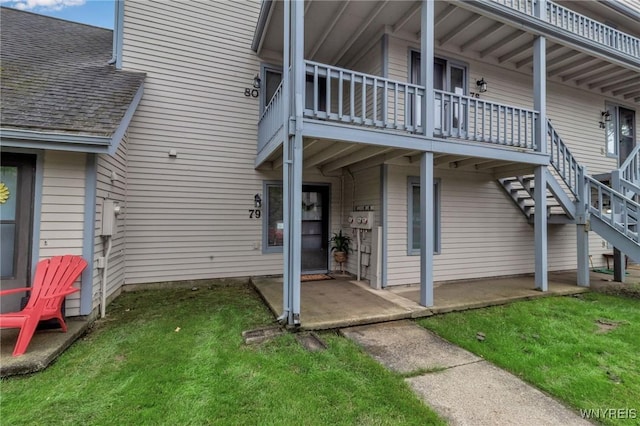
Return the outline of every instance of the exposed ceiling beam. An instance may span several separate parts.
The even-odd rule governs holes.
[[[435,17],[434,21],[434,25],[436,26],[446,19],[449,16],[456,10],[456,6],[452,4],[448,4],[448,6],[439,14]]]
[[[623,80],[637,75],[637,73],[633,71],[627,71],[620,74],[615,75],[611,74],[606,75],[603,79],[593,82],[588,85],[589,89],[599,88],[603,86]]]
[[[381,12],[387,4],[389,0],[385,0],[380,2],[376,8],[370,13],[363,23],[357,25],[355,30],[348,39],[349,40],[338,53],[333,59],[331,63],[337,64],[341,61],[343,57],[353,45]]]
[[[504,24],[497,22],[477,35],[473,36],[472,38],[461,45],[460,48],[463,53],[467,49],[471,47],[504,27]]]
[[[601,78],[621,73],[626,70],[624,68],[612,69],[607,68],[607,69],[596,74],[592,75],[576,80],[576,84],[581,85],[585,83],[589,83],[591,81],[596,81]],[[610,66],[615,67],[614,64]]]
[[[362,49],[360,49],[360,53],[354,57],[346,64],[345,68],[349,69],[353,69],[363,57],[367,55],[372,48],[377,44],[381,43],[382,36],[384,33],[383,31],[380,35],[376,35],[370,39],[369,43]]]
[[[354,149],[355,145],[337,142],[330,146],[326,149],[312,156],[307,159],[303,160],[304,167],[312,167],[317,165],[334,157],[339,155],[344,154],[349,151]]]
[[[520,68],[533,62],[533,55],[530,56],[516,63],[516,68]],[[546,49],[546,56],[548,56],[563,48],[563,46],[556,44]],[[548,67],[548,63],[547,61],[547,65]]]
[[[312,0],[307,0],[307,2],[305,6],[304,13],[305,17],[306,16],[309,9],[312,3]]]
[[[555,58],[548,60],[546,64],[547,68],[548,69],[567,61],[577,56],[582,55],[582,53],[577,51],[570,51]]]
[[[483,164],[492,162],[495,161],[491,159],[475,158],[469,158],[469,159],[457,161],[453,162],[456,164],[456,169],[462,169],[467,168],[476,169],[478,164]]]
[[[624,99],[628,99],[633,98],[640,95],[640,91],[635,91],[635,92],[624,95]]]
[[[598,59],[593,57],[586,57],[579,60],[573,62],[564,66],[561,66],[555,69],[548,72],[547,75],[551,77],[561,74],[572,69],[586,65],[594,61],[598,61]]]
[[[561,76],[563,82],[569,81],[578,77],[585,76],[585,74],[595,73],[595,72],[604,68],[609,69],[615,67],[608,62],[602,61],[587,69],[589,70],[578,70],[570,74],[564,75]]]
[[[315,56],[319,50],[326,40],[326,39],[333,30],[338,21],[346,9],[351,3],[346,1],[341,4],[339,9],[333,18],[330,24],[325,29],[316,43],[313,47],[308,56],[311,59],[315,59]]]
[[[616,90],[615,90],[611,93],[615,96],[616,96],[634,91],[640,89],[640,82],[639,84],[635,84]]]
[[[462,23],[458,26],[454,27],[454,28],[439,39],[438,40],[439,45],[441,46],[447,43],[462,31],[466,31],[475,23],[483,17],[480,15],[474,14]]]
[[[640,82],[640,77],[635,77],[629,79],[617,82],[618,83],[611,84],[601,87],[601,92],[603,93],[614,90],[622,88]]]
[[[389,147],[370,146],[366,146],[358,150],[347,155],[332,161],[322,166],[320,170],[324,173],[333,171],[367,159],[383,153],[390,151],[395,148]]]
[[[525,32],[517,30],[515,32],[503,38],[480,52],[480,57],[484,57],[493,52],[516,40],[525,34]]]
[[[533,47],[532,43],[528,42],[519,47],[515,48],[503,55],[498,58],[498,63],[502,63],[511,59],[527,51],[532,49]]]
[[[452,162],[458,160],[462,160],[467,158],[469,157],[461,157],[458,155],[445,155],[434,160],[434,166],[438,166]]]
[[[363,170],[380,165],[384,163],[406,155],[408,154],[408,151],[404,149],[393,149],[391,151],[377,155],[368,159],[358,162],[350,166],[349,169],[351,172],[355,172]]]
[[[422,2],[416,2],[404,15],[393,24],[391,32],[395,34],[405,26],[421,8]]]

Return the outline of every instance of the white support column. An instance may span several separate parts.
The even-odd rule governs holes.
[[[577,243],[577,283],[579,286],[590,287],[589,243],[588,213],[586,207],[588,196],[585,183],[585,176],[588,170],[584,167],[578,172],[578,199],[576,205],[576,221]]]
[[[426,152],[422,154],[420,165],[420,236],[420,304],[423,306],[429,307],[434,305],[434,288],[433,267],[435,238],[434,221],[434,208],[433,204],[434,196],[434,158],[432,152]]]
[[[283,311],[279,319],[289,321],[291,309],[290,305],[291,273],[290,257],[291,249],[290,241],[291,229],[291,221],[290,217],[291,207],[290,182],[291,178],[291,165],[289,133],[289,119],[291,115],[292,104],[290,72],[290,47],[291,17],[290,2],[284,1],[283,36],[283,59],[282,88],[284,111],[282,119],[284,127],[283,156],[283,243]]]
[[[546,166],[536,166],[534,174],[534,202],[535,206],[534,225],[535,259],[535,286],[542,291],[548,291],[547,226],[547,203],[546,194],[547,190],[546,177]],[[536,150],[541,153],[547,153],[546,83],[546,39],[539,35],[534,41],[534,68],[533,72],[534,92],[534,109],[540,113],[536,122],[536,132],[535,136]]]
[[[433,152],[424,152],[420,161],[420,304],[423,306],[433,306],[433,257],[435,241],[434,222],[434,212],[433,199],[434,193],[433,170]]]
[[[613,251],[614,281],[624,283],[625,279],[625,256],[618,248],[614,247]],[[614,190],[618,192],[622,192],[620,176],[620,170],[613,170],[611,173],[611,185]],[[612,218],[615,220],[616,216],[622,213],[622,205],[611,199]]]
[[[426,152],[422,154],[420,165],[420,221],[421,225],[420,234],[420,305],[429,307],[434,305],[433,264],[435,239],[434,224],[434,165],[432,152]],[[432,137],[434,130],[434,115],[433,111],[434,103],[434,34],[435,28],[434,19],[435,9],[433,0],[423,0],[421,7],[421,27],[420,38],[421,48],[420,81],[426,92],[421,101],[421,115],[422,131],[425,136]]]
[[[301,286],[300,282],[301,270],[301,223],[303,152],[303,144],[302,131],[303,119],[302,114],[304,107],[305,74],[304,65],[304,0],[292,0],[292,12],[293,28],[291,40],[292,42],[293,102],[295,117],[295,129],[291,141],[291,184],[290,188],[292,204],[291,221],[291,249],[290,268],[291,274],[290,278],[291,284],[291,313],[289,319],[289,325],[300,325],[301,299]]]
[[[434,33],[435,29],[434,16],[435,12],[434,7],[435,2],[431,0],[423,0],[421,8],[421,31],[420,35],[421,49],[421,61],[420,65],[421,77],[421,83],[425,88],[425,96],[423,96],[421,106],[421,121],[423,128],[423,134],[432,138],[434,131],[434,116],[433,109],[435,104],[434,95],[434,59],[435,55],[434,44]]]

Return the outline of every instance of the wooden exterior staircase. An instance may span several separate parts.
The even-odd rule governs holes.
[[[549,224],[585,223],[595,232],[636,262],[640,262],[640,233],[638,227],[640,216],[640,205],[637,201],[640,196],[640,146],[637,146],[620,168],[611,172],[611,186],[606,185],[587,174],[585,167],[579,164],[550,122],[548,122],[547,144],[549,150],[551,167],[546,171],[547,191],[547,219]],[[535,189],[533,175],[526,175],[498,179],[499,185],[532,225],[536,213],[534,198]]]

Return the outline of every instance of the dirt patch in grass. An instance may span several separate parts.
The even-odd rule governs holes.
[[[606,294],[626,297],[640,299],[640,283],[632,282],[623,283],[610,281],[597,281],[591,283],[590,289],[596,292]]]
[[[616,321],[604,319],[601,318],[596,320],[595,322],[598,328],[596,333],[607,333],[615,329],[624,324],[629,324],[625,321]]]

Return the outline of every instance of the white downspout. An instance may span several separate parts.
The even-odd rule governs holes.
[[[101,295],[100,312],[101,318],[105,318],[106,314],[107,285],[108,281],[108,266],[109,258],[112,248],[112,236],[103,236],[103,244],[106,242],[107,247],[105,252],[104,261],[104,267],[102,271]]]

